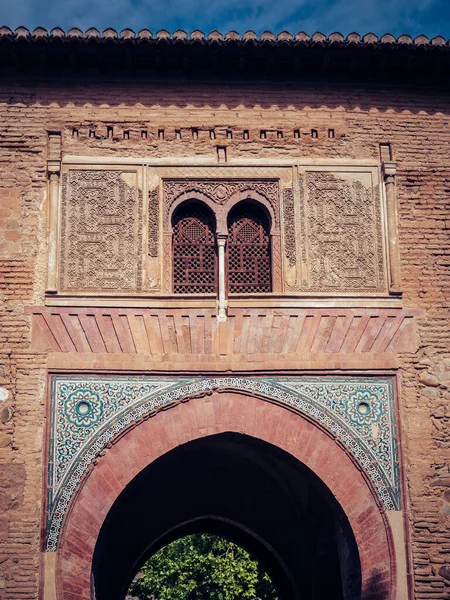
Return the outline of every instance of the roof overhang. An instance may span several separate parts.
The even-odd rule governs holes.
[[[362,37],[355,33],[345,37],[336,32],[327,37],[319,32],[310,37],[302,32],[294,36],[286,31],[276,35],[265,31],[260,37],[250,31],[241,36],[232,31],[223,36],[215,30],[206,36],[198,30],[188,34],[180,29],[172,34],[162,29],[155,35],[145,28],[136,35],[130,28],[118,33],[110,28],[101,33],[92,27],[84,33],[76,27],[65,32],[58,27],[49,31],[39,27],[32,32],[22,27],[13,31],[4,26],[0,30],[0,76],[72,76],[74,72],[83,77],[98,76],[142,77],[152,79],[243,80],[263,80],[296,81],[307,79],[378,81],[413,84],[418,82],[444,86],[448,85],[450,70],[450,43],[439,35],[431,40],[424,36],[412,37],[403,35],[396,39],[390,33],[380,37],[370,34]]]

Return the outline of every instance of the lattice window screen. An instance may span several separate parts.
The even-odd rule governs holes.
[[[173,291],[178,294],[187,293],[215,293],[217,288],[217,264],[214,231],[214,222],[208,211],[198,204],[194,203],[188,203],[181,207],[175,216],[173,228],[174,235],[173,240]]]
[[[271,292],[271,260],[269,226],[268,220],[265,214],[256,205],[248,204],[238,205],[231,213],[229,218],[228,267],[229,293]]]

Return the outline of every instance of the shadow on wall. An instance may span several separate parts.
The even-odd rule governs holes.
[[[289,120],[289,114],[275,115],[280,110],[296,111],[303,110],[333,110],[363,112],[406,114],[450,114],[450,93],[440,90],[438,95],[432,87],[411,90],[404,86],[397,88],[393,85],[349,84],[318,82],[287,83],[267,82],[257,82],[249,84],[244,82],[219,83],[213,82],[151,82],[151,86],[143,79],[123,77],[110,77],[104,82],[100,76],[63,76],[47,80],[33,79],[32,73],[25,81],[16,81],[10,85],[3,79],[0,100],[10,105],[20,104],[29,107],[35,105],[56,108],[107,108],[120,107],[123,111],[128,108],[179,109],[217,109],[228,110],[245,109],[267,111],[281,120]],[[195,113],[189,115],[190,121]]]
[[[385,579],[380,573],[375,573],[367,582],[364,586],[362,591],[361,600],[389,600],[390,596],[390,582]]]

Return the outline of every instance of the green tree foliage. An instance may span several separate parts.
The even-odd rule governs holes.
[[[252,558],[245,550],[232,542],[218,536],[206,534],[194,534],[176,540],[161,549],[146,562],[130,587],[129,596],[141,600],[276,600],[276,591],[268,575],[257,561]]]

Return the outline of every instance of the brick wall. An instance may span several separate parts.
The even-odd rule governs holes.
[[[46,272],[46,169],[48,130],[62,130],[63,153],[74,155],[216,157],[216,146],[226,145],[228,158],[379,158],[379,144],[390,142],[397,165],[401,257],[405,305],[427,309],[427,317],[420,325],[421,346],[418,354],[402,356],[401,395],[402,432],[410,507],[408,515],[415,574],[415,597],[420,600],[450,598],[450,427],[450,332],[449,317],[450,289],[450,98],[435,90],[375,89],[331,86],[260,84],[250,88],[230,84],[216,85],[160,84],[76,82],[63,83],[4,82],[0,90],[0,385],[0,465],[0,599],[5,600],[32,599],[38,596],[38,558],[42,502],[45,377],[45,355],[30,352],[29,317],[24,314],[25,304],[43,304]]]

